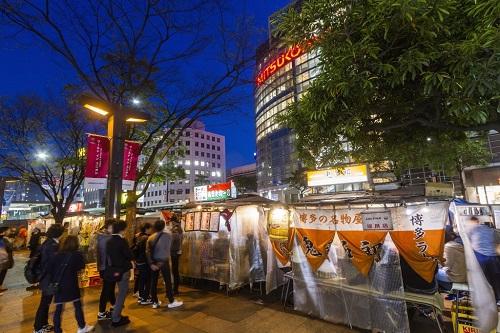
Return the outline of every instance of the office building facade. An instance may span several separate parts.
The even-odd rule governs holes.
[[[185,170],[185,179],[170,180],[166,179],[162,182],[150,184],[148,189],[138,206],[142,208],[149,208],[162,207],[168,205],[181,204],[193,201],[194,195],[193,190],[194,186],[224,182],[226,180],[225,163],[225,136],[207,131],[204,124],[199,121],[195,121],[189,128],[185,129],[179,138],[176,146],[184,148],[184,157],[177,157],[175,153],[167,158],[176,158],[176,164]],[[143,185],[139,185],[139,189],[143,189]]]

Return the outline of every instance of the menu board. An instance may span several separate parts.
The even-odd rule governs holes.
[[[189,231],[193,231],[194,229],[194,213],[188,213],[186,214],[185,215],[185,220],[184,231],[188,232]]]
[[[204,211],[201,213],[201,217],[200,230],[203,231],[209,231],[210,229],[210,212],[206,211]]]
[[[210,217],[210,222],[209,231],[212,232],[218,232],[219,230],[220,217],[220,213],[218,212],[211,212]]]
[[[201,218],[202,212],[200,211],[198,211],[194,213],[194,226],[193,230],[195,231],[199,231],[201,226]]]

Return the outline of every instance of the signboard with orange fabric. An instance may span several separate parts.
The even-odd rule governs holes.
[[[348,258],[351,259],[353,264],[363,275],[367,276],[375,259],[378,263],[380,256],[381,249],[388,231],[338,231],[339,238]]]
[[[430,283],[434,277],[438,259],[442,258],[444,247],[444,238],[445,234],[444,229],[448,215],[448,203],[444,202],[425,205],[426,204],[397,208],[393,210],[394,217],[394,230],[390,232],[391,237],[397,248],[400,254],[418,275]]]
[[[290,260],[291,255],[292,251],[294,235],[295,234],[294,229],[290,228],[289,231],[289,235],[288,239],[270,239],[273,251],[278,259],[282,265],[286,265]]]
[[[335,230],[328,230],[306,229],[298,228],[294,230],[297,237],[296,239],[298,243],[302,249],[313,271],[317,270],[328,256],[329,251],[335,235]]]

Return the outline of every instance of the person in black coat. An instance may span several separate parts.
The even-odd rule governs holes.
[[[0,265],[0,295],[8,289],[3,287],[3,283],[6,276],[7,271],[14,266],[13,251],[13,246],[11,242],[5,237],[5,233],[9,228],[0,228],[0,248],[4,249],[7,255],[7,261]]]
[[[64,303],[72,302],[75,310],[75,315],[78,325],[77,333],[86,333],[91,331],[95,328],[86,324],[82,308],[82,303],[80,299],[80,290],[78,280],[78,272],[86,267],[83,255],[79,250],[79,242],[77,236],[68,235],[65,239],[58,253],[52,259],[49,264],[48,269],[51,283],[57,283],[58,287],[55,293],[54,298],[56,309],[54,313],[54,333],[62,333],[61,324],[61,318],[64,307]]]
[[[106,247],[107,263],[105,275],[105,279],[110,279],[116,281],[118,286],[118,292],[114,308],[112,314],[112,326],[115,327],[126,325],[130,322],[129,317],[121,315],[124,303],[128,290],[128,284],[130,277],[130,271],[132,268],[132,252],[129,247],[127,240],[124,237],[127,224],[123,221],[116,221],[113,225],[113,233],[111,239],[107,242]]]
[[[140,228],[140,232],[136,235],[135,239],[135,243],[132,247],[132,252],[134,257],[134,261],[137,269],[139,273],[137,281],[137,290],[139,294],[138,303],[142,305],[146,305],[153,304],[150,297],[151,279],[151,271],[147,262],[146,253],[146,246],[148,238],[152,232],[152,225],[148,222],[144,222]]]
[[[32,232],[28,246],[30,253],[29,258],[32,258],[37,252],[40,246],[41,233],[40,229],[35,227]]]
[[[61,224],[52,224],[47,231],[47,238],[40,247],[40,253],[41,257],[40,268],[41,272],[40,279],[40,286],[42,293],[39,306],[36,313],[34,328],[34,333],[44,333],[53,329],[53,327],[48,324],[48,316],[49,308],[53,298],[53,295],[49,295],[46,291],[48,286],[50,283],[50,274],[48,274],[48,269],[50,261],[57,252],[59,247],[59,240],[65,230]]]

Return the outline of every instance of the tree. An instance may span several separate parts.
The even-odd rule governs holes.
[[[500,79],[500,31],[499,27],[500,3],[494,0],[477,1],[465,0],[412,1],[400,0],[359,1],[341,0],[305,0],[299,12],[292,8],[278,18],[279,37],[287,44],[300,44],[319,54],[321,71],[304,96],[292,106],[282,120],[297,133],[297,148],[301,158],[308,166],[319,167],[342,163],[346,158],[375,163],[391,160],[398,166],[407,167],[425,162],[431,165],[440,165],[446,169],[454,168],[457,160],[466,161],[464,147],[469,148],[468,138],[473,135],[483,136],[490,130],[500,130]]]
[[[128,139],[141,141],[143,162],[139,169],[135,188],[127,194],[127,219],[130,223],[135,217],[136,202],[147,190],[151,182],[162,176],[178,174],[179,170],[161,167],[160,162],[175,160],[179,156],[171,154],[184,130],[197,119],[233,109],[238,100],[235,95],[240,85],[249,83],[241,79],[252,63],[254,49],[250,47],[249,22],[225,20],[226,9],[221,6],[218,1],[199,0],[193,1],[171,0],[118,1],[100,0],[66,1],[27,1],[1,0],[0,10],[8,27],[15,27],[37,38],[69,64],[81,81],[71,86],[74,92],[87,91],[104,100],[118,104],[130,105],[132,98],[138,97],[143,101],[141,107],[151,113],[153,119],[145,125],[129,128]],[[204,66],[196,66],[196,61],[204,60]],[[138,190],[139,181],[144,185]],[[231,28],[229,22],[236,22]]]
[[[32,183],[38,186],[51,205],[50,211],[56,223],[62,223],[72,202],[80,189],[84,177],[85,157],[81,150],[85,143],[85,132],[90,128],[89,123],[82,113],[73,106],[46,101],[34,96],[23,96],[11,101],[2,101],[0,105],[0,169],[9,175]]]
[[[293,170],[291,177],[289,177],[286,181],[291,187],[297,189],[299,193],[299,198],[300,200],[308,189],[306,170],[305,168],[300,168],[294,171]]]
[[[208,179],[208,176],[199,174],[195,176],[195,186],[199,186],[208,185],[210,183]]]
[[[233,178],[234,183],[236,188],[237,188],[238,194],[246,194],[253,193],[257,192],[257,179],[256,175],[240,175],[242,176],[237,176]]]

